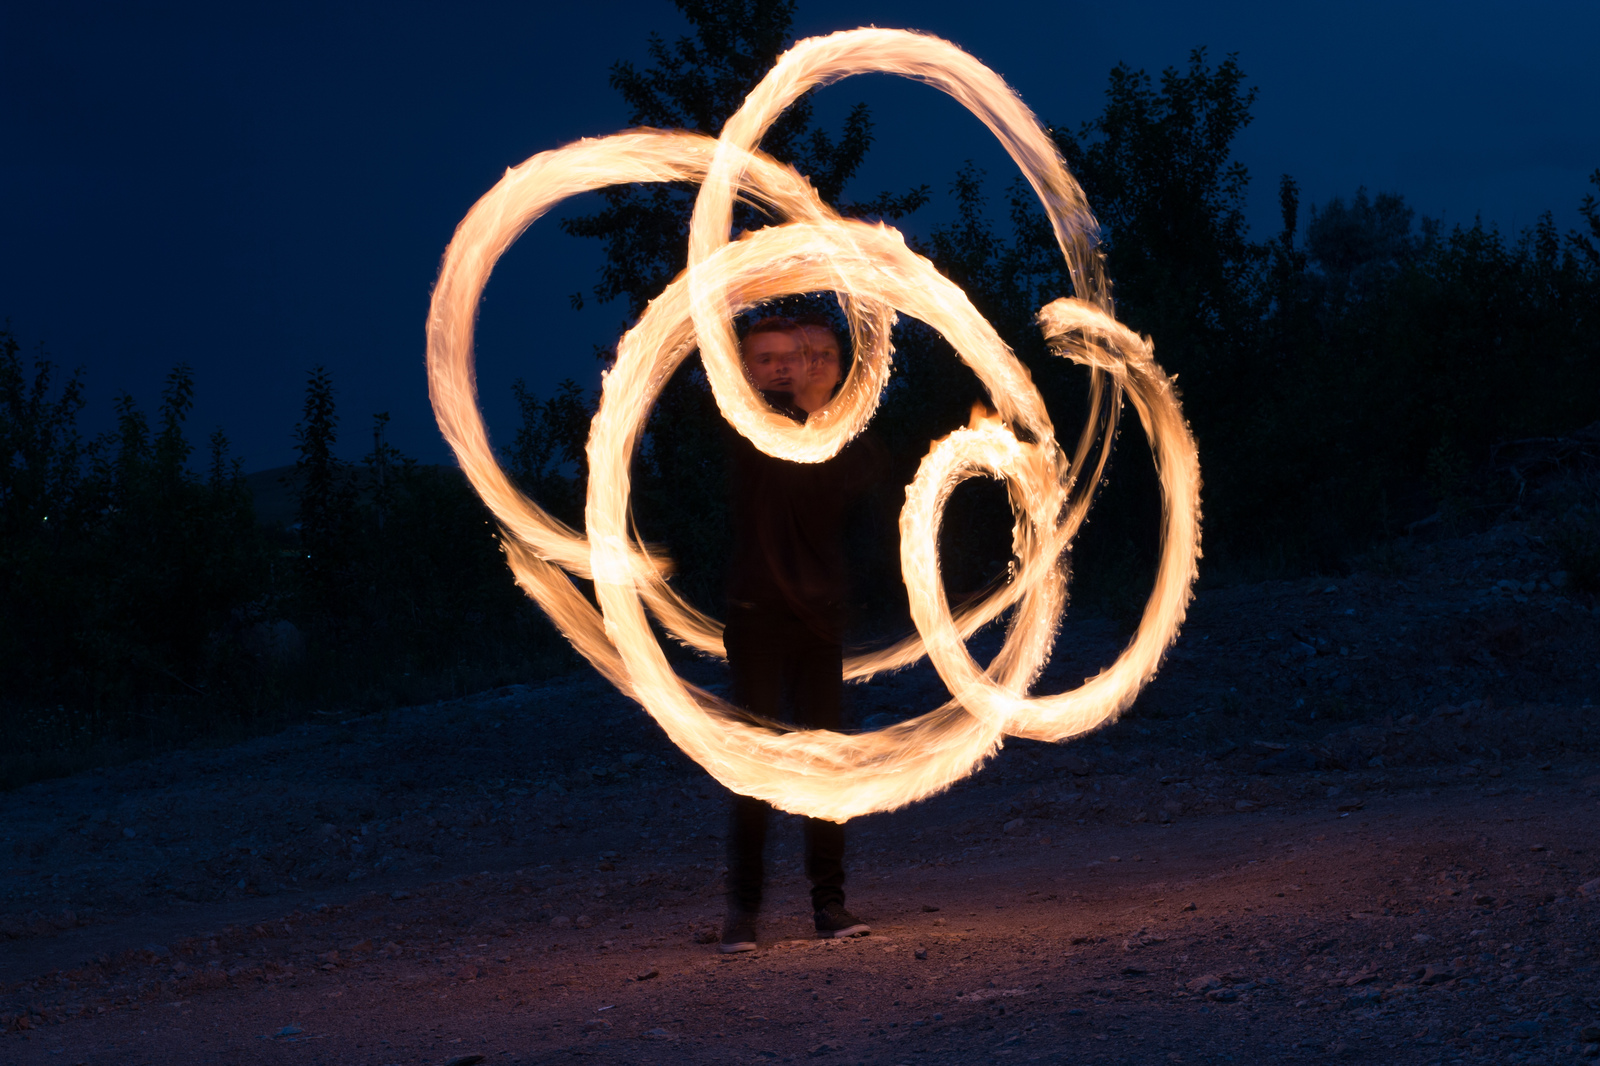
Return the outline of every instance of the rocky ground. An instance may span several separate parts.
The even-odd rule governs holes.
[[[1117,725],[1061,747],[1014,741],[976,777],[913,809],[852,822],[850,906],[875,925],[871,937],[827,943],[809,937],[796,821],[781,820],[761,952],[728,958],[716,954],[725,795],[609,687],[589,674],[346,722],[334,719],[228,749],[198,749],[30,786],[6,796],[0,881],[0,1061],[24,1063],[352,1062],[740,1062],[1207,1061],[1562,1062],[1600,1054],[1600,603],[1569,588],[1533,527],[1506,525],[1472,537],[1390,549],[1350,576],[1243,585],[1203,593],[1163,675]],[[925,668],[850,689],[857,719],[871,727],[934,706],[944,691]],[[1109,660],[1123,639],[1111,622],[1070,622],[1041,688],[1059,691]],[[711,665],[688,663],[697,681],[719,683]]]

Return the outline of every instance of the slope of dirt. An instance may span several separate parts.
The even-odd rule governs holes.
[[[1566,1061],[1600,1042],[1595,956],[1600,936],[1600,607],[1567,589],[1533,531],[1513,525],[1388,559],[1390,573],[1240,586],[1202,594],[1163,674],[1119,724],[1064,746],[1014,742],[973,779],[913,809],[852,822],[850,906],[874,924],[874,936],[841,943],[809,938],[795,819],[782,818],[773,848],[773,897],[758,954],[717,956],[725,793],[666,743],[642,713],[592,675],[293,731],[225,750],[194,750],[21,789],[7,796],[0,885],[0,1062],[332,1062],[565,1061],[574,1053],[604,1062],[1097,1060],[1110,1061]],[[945,697],[925,667],[850,690],[857,719],[871,726],[919,712]],[[1069,623],[1040,688],[1059,691],[1110,660],[1123,639],[1109,622]],[[715,688],[717,668],[690,662],[684,670]]]

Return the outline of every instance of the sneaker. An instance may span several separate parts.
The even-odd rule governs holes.
[[[719,951],[726,954],[754,951],[759,947],[756,941],[756,915],[748,912],[730,910],[724,924]]]
[[[814,913],[815,926],[819,936],[825,938],[845,938],[870,934],[870,926],[850,913],[839,903],[832,903]]]

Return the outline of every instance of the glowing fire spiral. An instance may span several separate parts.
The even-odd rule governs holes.
[[[1199,556],[1198,457],[1169,380],[1152,358],[1150,343],[1115,321],[1094,244],[1097,228],[1081,191],[1038,121],[997,75],[947,41],[905,31],[864,29],[798,42],[775,66],[715,139],[694,133],[636,130],[541,153],[512,169],[467,214],[446,251],[427,324],[430,391],[439,424],[471,482],[502,524],[504,547],[517,581],[599,671],[649,712],[677,745],[726,786],[795,813],[836,820],[897,807],[939,791],[972,772],[1010,735],[1057,742],[1113,720],[1152,677],[1184,618]],[[845,677],[858,680],[929,656],[954,699],[918,718],[863,735],[780,728],[758,721],[677,677],[648,627],[647,612],[678,639],[707,654],[722,656],[721,625],[684,602],[666,581],[667,561],[651,555],[628,530],[629,463],[658,392],[685,359],[698,348],[722,415],[766,454],[797,462],[823,462],[863,429],[875,411],[891,365],[890,331],[898,312],[937,328],[984,383],[996,412],[935,443],[909,488],[901,516],[902,564],[917,635],[880,651],[846,660]],[[841,218],[817,198],[804,178],[755,149],[770,124],[806,90],[861,72],[896,73],[926,82],[960,101],[998,137],[1041,198],[1079,297],[1052,301],[1037,318],[1053,351],[1090,368],[1091,413],[1070,456],[1063,450],[1030,375],[962,293],[888,227]],[[495,262],[526,228],[565,197],[616,183],[699,182],[686,268],[621,340],[590,430],[586,537],[555,520],[514,487],[494,458],[476,401],[472,336],[479,299]],[[1066,600],[1065,554],[1089,507],[1124,396],[1133,404],[1154,450],[1163,498],[1162,547],[1155,585],[1134,638],[1111,665],[1068,693],[1028,696],[1052,648]],[[732,324],[735,315],[779,296],[818,291],[839,293],[858,356],[835,400],[800,426],[770,408],[743,374]],[[1004,480],[1016,516],[1014,573],[984,599],[952,613],[943,591],[935,545],[945,503],[960,481],[979,474]],[[964,639],[1010,609],[1003,649],[986,669],[969,657]],[[762,205],[786,221],[729,242],[734,197]],[[593,579],[599,610],[575,587],[568,575]]]

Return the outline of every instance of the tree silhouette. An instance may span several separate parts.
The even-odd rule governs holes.
[[[307,595],[315,610],[331,616],[338,614],[338,599],[349,583],[354,534],[356,490],[349,472],[332,452],[337,439],[338,418],[332,382],[325,368],[320,365],[312,369],[306,386],[302,418],[295,431],[297,458],[295,467],[298,507],[298,537],[302,553],[300,568]]]

